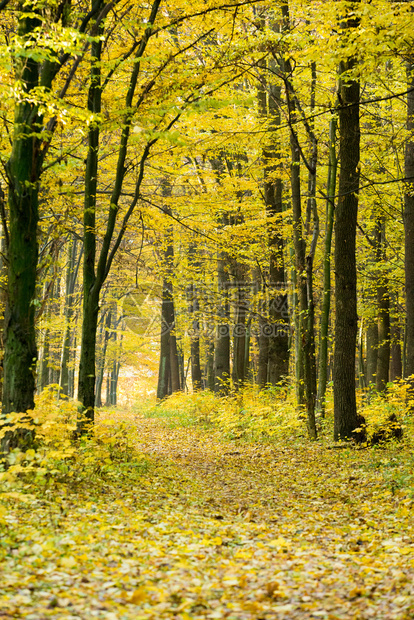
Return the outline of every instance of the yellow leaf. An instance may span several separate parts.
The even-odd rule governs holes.
[[[72,556],[68,556],[60,559],[60,564],[62,567],[69,568],[74,568],[76,565],[77,567],[77,560]]]
[[[141,586],[136,590],[134,591],[129,600],[130,603],[135,604],[139,604],[144,602],[148,600],[150,595],[146,587],[142,586]]]
[[[274,547],[285,548],[290,546],[290,542],[282,537],[278,537],[277,539],[274,539],[269,542],[269,546]]]

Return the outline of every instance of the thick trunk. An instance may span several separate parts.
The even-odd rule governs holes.
[[[338,109],[340,137],[340,170],[335,225],[335,299],[336,309],[334,367],[334,440],[350,438],[354,436],[357,440],[363,433],[352,433],[360,426],[356,409],[355,361],[357,330],[357,309],[356,232],[358,204],[360,148],[360,129],[359,110],[360,86],[357,80],[341,79],[339,89],[340,104]],[[340,74],[351,71],[357,62],[351,58],[340,63]],[[350,17],[343,22],[344,29],[353,29],[359,24],[357,19]]]
[[[38,199],[40,168],[40,142],[38,136],[41,121],[37,107],[29,93],[38,86],[39,72],[38,64],[30,56],[16,60],[16,75],[24,92],[16,105],[14,121],[14,132],[11,155],[6,167],[9,189],[8,197],[9,219],[8,273],[7,298],[4,327],[4,362],[3,415],[12,412],[25,412],[34,407],[35,375],[37,352],[35,337],[34,314],[35,308],[34,304],[38,247],[36,235],[38,220]],[[36,8],[29,3],[25,3],[26,16],[20,19],[18,31],[20,36],[28,41],[40,23],[34,15]],[[32,440],[32,433],[22,430],[13,434],[9,433],[2,443],[4,453],[16,445],[28,446]]]

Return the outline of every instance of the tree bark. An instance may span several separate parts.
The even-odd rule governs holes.
[[[229,295],[230,277],[228,268],[229,266],[229,260],[226,252],[221,250],[218,257],[217,266],[218,289],[219,299],[218,316],[219,314],[216,336],[214,355],[215,392],[223,397],[228,394],[230,386],[230,310]]]
[[[63,394],[69,397],[73,396],[70,385],[70,369],[69,367],[71,355],[71,342],[73,330],[72,322],[74,314],[75,296],[75,290],[78,272],[82,251],[78,252],[78,242],[75,236],[69,240],[68,261],[66,279],[65,317],[65,326],[62,349],[60,380],[60,389]]]
[[[391,356],[390,373],[389,380],[392,382],[396,381],[402,378],[402,362],[401,339],[401,330],[400,325],[393,320],[391,324]]]
[[[405,282],[406,304],[406,327],[405,376],[410,379],[411,391],[414,391],[414,277],[414,158],[414,56],[409,59],[406,66],[407,76],[407,90],[411,89],[407,95],[407,118],[406,125],[408,137],[405,146],[405,151],[404,174],[407,181],[405,185],[404,200],[404,222],[405,244]]]
[[[377,288],[378,324],[378,348],[376,378],[376,388],[379,393],[383,393],[386,389],[389,378],[390,352],[390,302],[389,295],[388,276],[385,269],[386,257],[385,218],[381,216],[376,223],[376,242],[377,260],[380,270]]]
[[[37,239],[39,182],[41,161],[39,133],[41,129],[41,115],[31,93],[39,84],[39,64],[30,56],[16,59],[16,79],[21,83],[22,95],[15,108],[14,131],[11,155],[6,167],[6,171],[9,189],[8,196],[9,222],[8,267],[7,302],[4,327],[4,360],[3,415],[12,412],[25,412],[34,408],[35,374],[37,354],[34,319],[35,309],[34,305],[38,251]],[[23,12],[19,15],[18,36],[27,44],[32,38],[41,21],[36,17],[36,3],[21,2],[18,9]],[[2,442],[2,450],[4,454],[14,447],[29,447],[33,439],[33,432],[22,429],[12,433],[8,433]]]
[[[83,232],[84,248],[83,279],[83,314],[81,348],[79,368],[78,391],[78,399],[81,403],[83,419],[79,420],[78,433],[83,434],[87,426],[94,422],[95,391],[96,375],[96,335],[98,320],[100,287],[97,282],[95,270],[96,248],[96,216],[98,163],[100,140],[100,131],[99,122],[94,119],[90,124],[88,135],[88,152],[86,164]],[[102,39],[94,40],[91,44],[91,78],[88,96],[88,111],[97,116],[101,114],[101,71]],[[104,0],[98,0],[100,8]]]
[[[246,276],[246,272],[243,266],[239,263],[235,261],[235,280],[233,289],[235,294],[235,324],[233,334],[233,365],[232,374],[233,384],[236,390],[242,388],[244,384],[246,376],[245,362],[246,352],[246,319],[248,307],[248,292],[245,281]]]
[[[102,323],[102,332],[101,351],[100,351],[98,368],[96,385],[95,392],[95,407],[102,407],[102,391],[104,376],[106,360],[106,355],[110,333],[112,317],[112,313],[110,309],[107,309],[105,320]]]
[[[123,219],[119,232],[113,241],[120,207],[119,203],[127,167],[126,162],[133,115],[133,102],[141,66],[140,62],[152,33],[161,0],[154,0],[148,18],[148,25],[138,45],[125,99],[125,109],[118,151],[115,178],[110,199],[106,227],[98,259],[96,262],[96,199],[99,141],[99,118],[101,107],[101,63],[102,43],[101,39],[94,38],[91,47],[91,79],[88,97],[88,110],[94,114],[88,134],[88,153],[85,176],[84,222],[83,311],[82,337],[79,368],[78,397],[81,403],[83,418],[79,419],[78,434],[85,434],[88,425],[94,422],[96,335],[100,293],[126,230],[128,222],[136,206],[144,173],[144,166],[153,144],[157,142],[158,138],[150,139],[145,145],[139,164],[139,172],[135,187],[134,196]],[[92,13],[101,12],[104,0],[92,1]],[[169,127],[173,125],[178,116],[170,122]],[[98,32],[102,34],[102,22]]]
[[[324,250],[322,303],[320,323],[319,359],[318,378],[318,388],[316,409],[324,418],[325,412],[325,400],[328,372],[328,356],[329,342],[328,337],[331,300],[331,250],[334,216],[337,168],[336,141],[336,129],[337,127],[336,118],[332,117],[330,121],[329,132],[329,158],[327,188],[326,215],[326,221]]]
[[[188,288],[189,298],[189,310],[191,326],[190,342],[191,364],[191,374],[193,391],[199,391],[202,387],[202,376],[200,356],[200,332],[199,303],[197,290],[193,283]]]
[[[315,353],[313,330],[313,285],[312,281],[313,259],[319,227],[314,198],[316,173],[316,140],[309,123],[304,119],[305,128],[312,143],[312,160],[310,164],[305,161],[309,174],[309,181],[308,186],[311,190],[307,208],[308,214],[310,206],[314,217],[314,234],[308,255],[306,257],[306,242],[303,229],[302,214],[300,168],[301,158],[305,159],[301,149],[295,127],[301,107],[294,90],[292,79],[292,67],[289,57],[282,62],[289,119],[291,156],[291,188],[293,241],[295,260],[295,286],[297,292],[295,313],[296,365],[297,398],[299,410],[306,410],[307,418],[308,434],[311,439],[316,439],[317,435],[315,417],[316,387],[316,376]],[[287,2],[282,5],[283,27],[286,32],[290,30],[289,6]],[[312,76],[311,107],[314,101],[314,80]]]
[[[174,253],[173,236],[173,230],[172,226],[168,225],[164,237],[165,246],[163,260],[164,275],[162,296],[161,325],[160,359],[157,398],[162,399],[171,393],[181,390],[180,379],[179,362],[175,330],[176,326],[175,321],[175,314],[173,288]],[[171,195],[171,188],[165,181],[163,187],[163,194],[165,197]],[[171,209],[166,204],[162,210],[167,216],[171,216]]]
[[[357,62],[354,56],[340,62],[339,109],[340,157],[339,192],[335,223],[335,300],[336,310],[334,366],[334,440],[362,437],[362,433],[353,433],[360,426],[356,408],[355,361],[357,330],[357,308],[356,235],[359,183],[360,135],[359,103],[360,97],[360,86],[357,80],[349,78],[346,72],[352,72]],[[353,6],[358,6],[357,2],[347,5],[348,12],[343,21],[344,32],[354,29],[358,26],[359,20],[351,15]]]

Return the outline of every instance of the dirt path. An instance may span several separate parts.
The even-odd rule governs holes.
[[[220,520],[242,522],[251,535],[249,549],[253,558],[262,555],[263,545],[272,549],[271,555],[258,561],[254,571],[248,568],[256,594],[253,598],[263,610],[257,614],[234,617],[343,618],[414,618],[414,551],[412,499],[388,485],[378,470],[380,462],[399,457],[365,451],[337,451],[310,445],[290,447],[224,442],[212,436],[181,428],[167,429],[165,424],[150,420],[141,422],[141,449],[162,459],[171,458],[182,473],[197,482],[206,517]],[[247,568],[236,564],[235,572],[239,577]]]
[[[137,418],[132,421],[131,441],[144,457],[103,479],[92,480],[75,491],[61,488],[39,499],[30,507],[18,506],[9,516],[10,526],[0,540],[0,549],[9,545],[0,565],[0,618],[85,620],[204,619],[253,620],[325,618],[329,620],[344,619],[407,620],[414,617],[414,552],[412,499],[388,483],[382,472],[386,463],[398,458],[398,454],[328,450],[318,445],[278,446],[224,442],[215,435],[184,428],[171,428],[162,421]]]

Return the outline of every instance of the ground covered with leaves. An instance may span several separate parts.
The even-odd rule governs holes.
[[[307,440],[275,441],[265,443],[227,440],[218,431],[175,425],[164,419],[147,419],[137,413],[96,441],[97,452],[105,444],[106,456],[100,464],[86,446],[64,468],[48,471],[41,482],[25,474],[13,485],[3,473],[4,488],[0,506],[0,618],[87,620],[94,618],[110,620],[171,619],[186,620],[195,618],[240,620],[325,618],[330,619],[414,619],[413,456],[410,446],[391,444],[384,448],[338,448],[325,442],[310,444]]]

